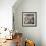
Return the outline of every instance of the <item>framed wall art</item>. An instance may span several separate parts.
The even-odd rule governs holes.
[[[27,27],[36,27],[37,25],[37,12],[22,12],[22,26]]]

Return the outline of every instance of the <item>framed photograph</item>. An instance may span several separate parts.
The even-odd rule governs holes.
[[[37,12],[22,12],[22,26],[29,27],[36,27],[37,25]]]

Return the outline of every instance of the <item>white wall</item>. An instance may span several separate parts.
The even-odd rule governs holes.
[[[31,39],[35,41],[36,46],[46,46],[46,1],[44,0],[21,0],[23,1],[19,0],[21,1],[17,0],[19,1],[15,3],[13,7],[13,11],[14,15],[15,19],[14,17],[15,21],[14,23],[15,25],[15,29],[19,31],[17,32],[22,32],[23,33],[25,38],[28,37],[26,38]],[[37,27],[22,27],[22,12],[29,12],[27,11],[32,12],[37,12]],[[19,3],[18,4],[18,2],[19,2]]]
[[[0,0],[0,27],[6,27],[10,29],[12,28],[12,7],[16,1],[17,0]]]
[[[41,38],[42,42],[42,46],[46,46],[46,0],[42,0],[41,5],[41,37],[42,39]]]
[[[41,46],[41,17],[40,19],[41,15],[41,0],[22,0],[23,1],[21,2],[21,0],[19,1],[19,0],[17,1],[20,2],[22,3],[18,4],[17,2],[13,7],[14,16],[16,17],[14,17],[15,21],[14,24],[15,22],[15,29],[19,31],[17,32],[22,32],[24,35],[23,34],[24,38],[27,38],[35,41],[36,46]],[[22,12],[37,12],[37,27],[22,27]],[[15,6],[18,5],[17,7]]]

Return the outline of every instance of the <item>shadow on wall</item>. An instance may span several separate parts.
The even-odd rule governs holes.
[[[13,10],[15,10],[18,9],[18,7],[23,3],[24,0],[17,0],[16,3],[12,7]],[[14,11],[13,12],[14,12]]]

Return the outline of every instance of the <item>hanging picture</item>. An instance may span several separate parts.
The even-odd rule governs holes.
[[[29,27],[36,27],[37,25],[37,12],[22,12],[22,26]]]

